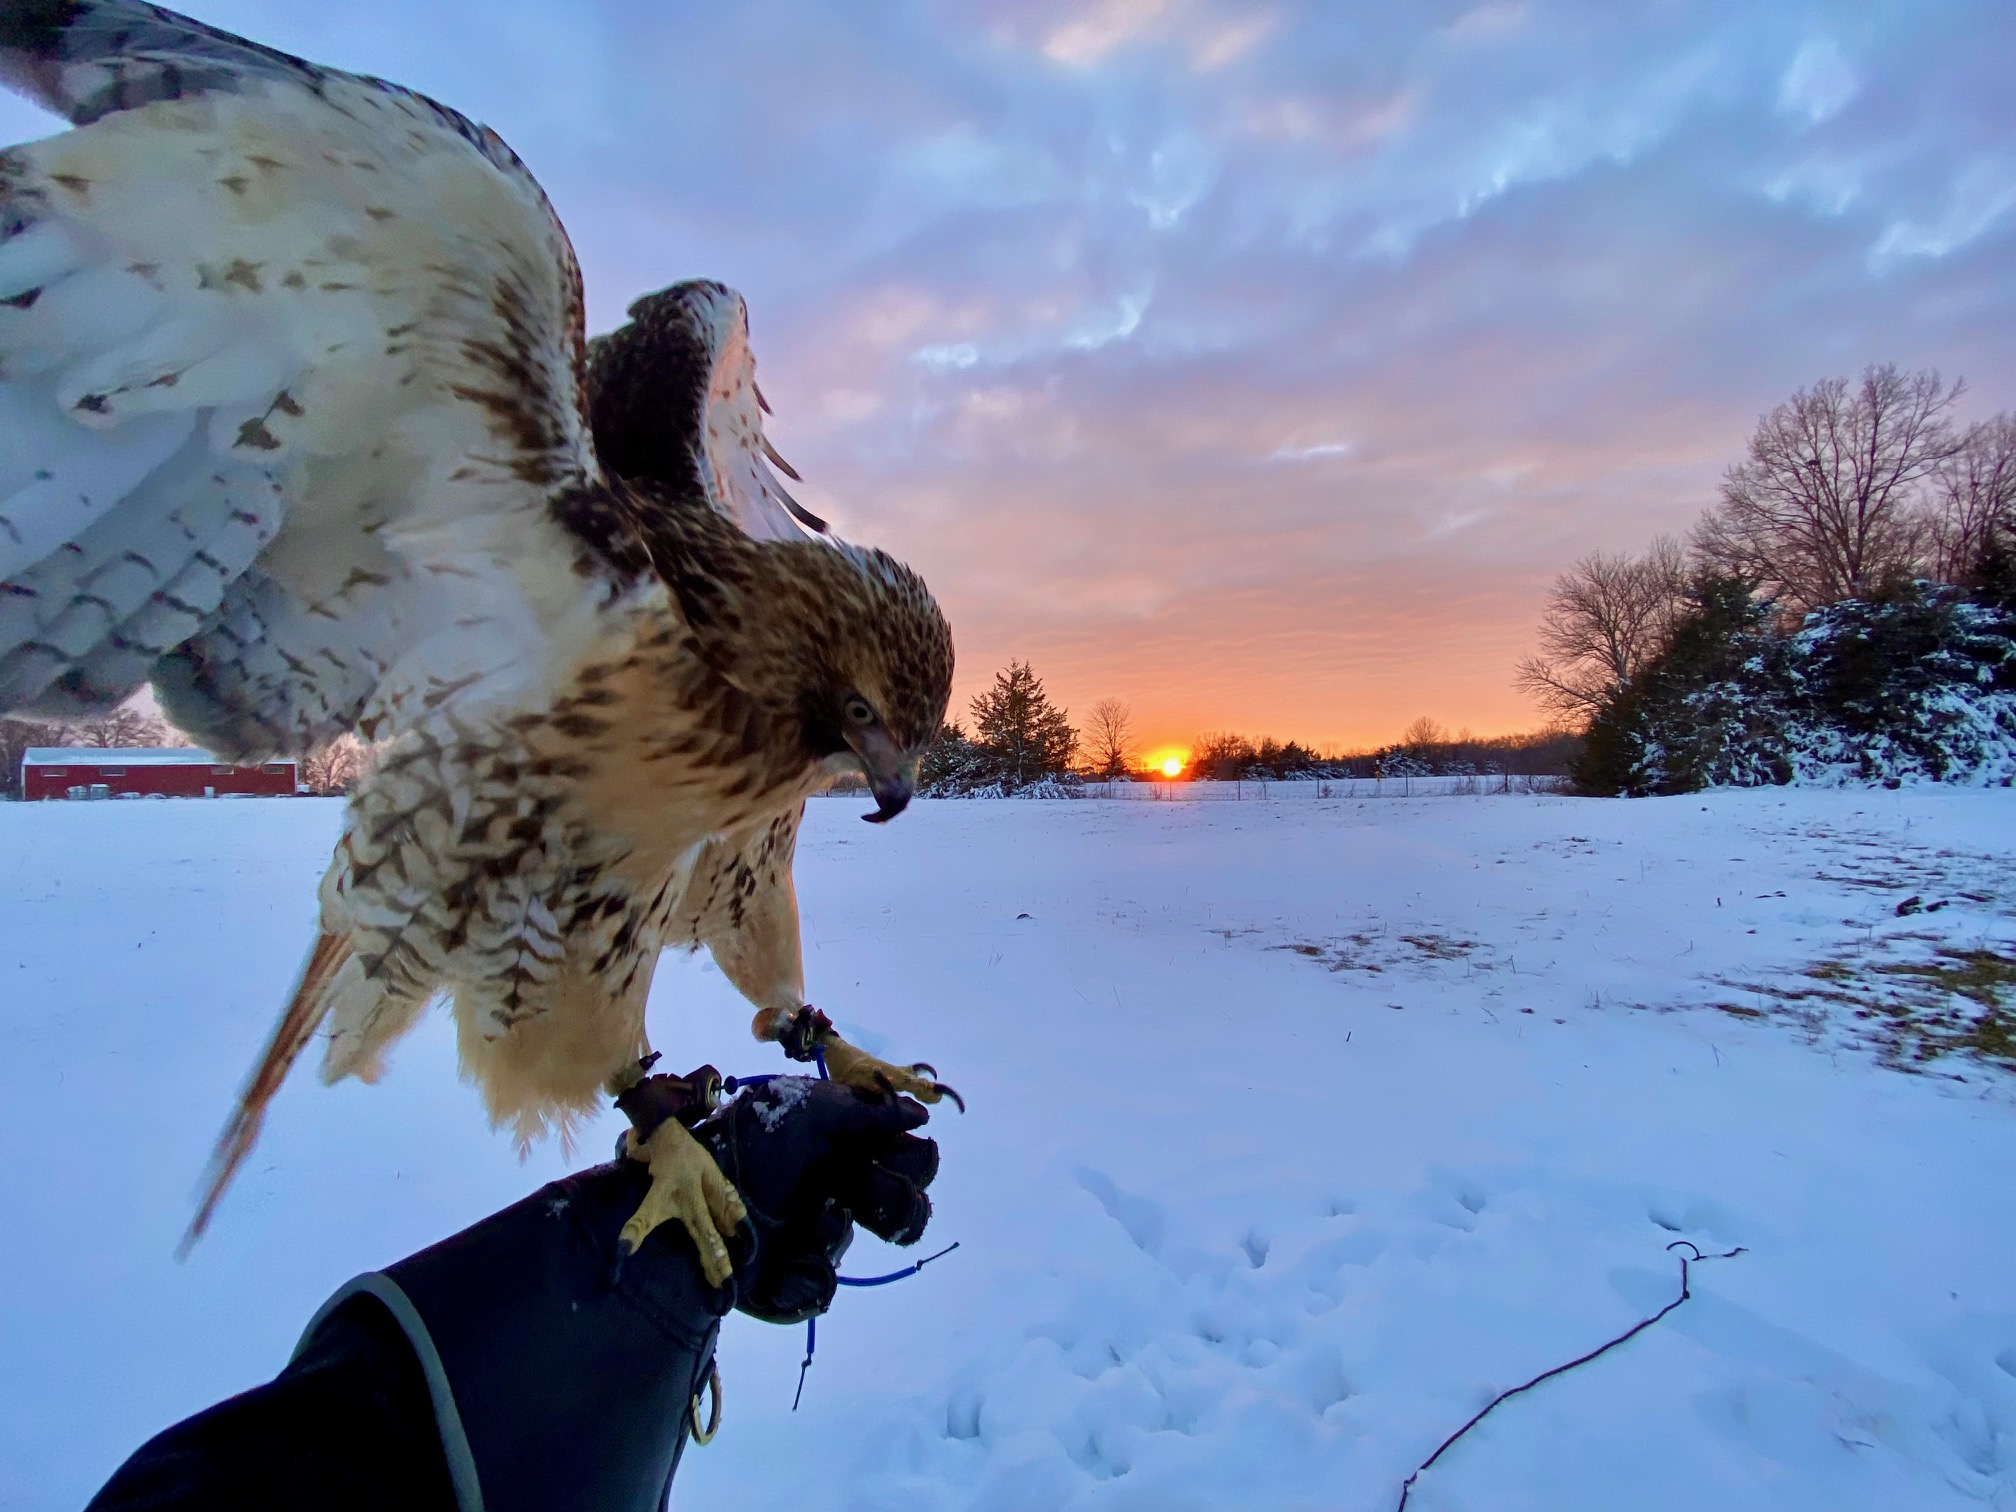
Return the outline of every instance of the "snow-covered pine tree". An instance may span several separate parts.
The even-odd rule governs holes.
[[[926,797],[963,797],[996,782],[989,756],[969,738],[957,721],[943,724],[937,737],[920,760],[918,792]]]
[[[972,699],[970,707],[974,725],[973,744],[986,756],[993,779],[1010,791],[1034,782],[1062,778],[1069,770],[1079,740],[1065,710],[1056,707],[1049,699],[1041,681],[1026,662],[1012,659],[1008,667],[997,675],[993,686]]]
[[[1700,583],[1667,651],[1593,719],[1573,774],[1580,791],[1605,795],[1679,794],[1710,786],[1883,783],[1924,780],[2006,784],[2016,773],[2016,614],[1998,589],[1963,589],[1919,580],[1811,611],[1789,634],[1776,628],[1772,603],[1757,600],[1741,579],[1710,577]]]

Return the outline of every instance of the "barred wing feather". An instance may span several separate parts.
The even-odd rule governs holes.
[[[627,479],[644,480],[675,497],[702,497],[753,540],[793,540],[827,535],[827,524],[789,495],[777,475],[798,476],[777,454],[764,432],[765,404],[756,383],[745,301],[733,289],[712,280],[690,280],[642,297],[629,307],[629,323],[590,342],[586,384],[587,404],[596,449],[609,471]]]
[[[564,232],[535,180],[495,134],[405,89],[312,65],[131,0],[0,0],[0,79],[71,121],[75,129],[0,154],[0,709],[62,715],[108,706],[151,677],[175,722],[219,750],[240,756],[313,747],[360,723],[405,723],[417,705],[505,693],[543,676],[557,636],[605,586],[552,505],[601,480],[582,414],[580,274]]]

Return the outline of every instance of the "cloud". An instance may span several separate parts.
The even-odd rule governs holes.
[[[217,0],[205,17],[321,59],[422,86],[497,127],[540,173],[576,240],[598,328],[641,292],[683,276],[720,276],[746,292],[778,445],[807,476],[806,503],[925,570],[956,623],[963,695],[1011,655],[1030,656],[1069,705],[1121,695],[1155,742],[1228,726],[1344,743],[1389,737],[1419,713],[1488,730],[1532,721],[1509,685],[1549,578],[1578,555],[1686,527],[1765,408],[1813,379],[1885,359],[1967,375],[1976,413],[2016,406],[2016,152],[2005,95],[2016,17],[2004,0],[1827,0],[1794,10],[1729,0],[1673,8],[1555,0],[1384,6],[1184,0],[986,0],[960,7],[783,0],[761,8],[464,0],[351,15],[297,0]]]
[[[1056,27],[1043,38],[1042,52],[1053,61],[1074,65],[1097,64],[1121,47],[1155,33],[1169,8],[1165,0],[1107,0],[1085,8],[1085,13]]]
[[[1270,462],[1304,462],[1326,458],[1348,456],[1355,448],[1354,443],[1347,441],[1327,441],[1300,446],[1282,446],[1267,455]]]
[[[1929,219],[1902,219],[1890,224],[1872,250],[1877,260],[1893,257],[1943,257],[1992,230],[2016,204],[2016,157],[1978,160],[1965,166],[1953,179],[1943,207]]]
[[[1049,61],[1077,69],[1091,69],[1107,64],[1129,49],[1158,44],[1179,50],[1195,73],[1210,73],[1241,60],[1274,33],[1281,19],[1275,11],[1242,4],[1211,5],[1194,0],[1098,0],[1061,7],[1028,6],[1023,26],[1002,27],[1001,34],[1037,48]]]
[[[1809,123],[1819,123],[1839,113],[1853,98],[1859,87],[1860,79],[1831,38],[1819,37],[1803,43],[1780,82],[1778,101],[1780,110],[1803,117]]]

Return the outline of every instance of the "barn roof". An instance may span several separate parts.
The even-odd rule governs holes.
[[[227,764],[206,750],[190,747],[146,748],[54,747],[30,747],[23,755],[23,766],[206,766]]]

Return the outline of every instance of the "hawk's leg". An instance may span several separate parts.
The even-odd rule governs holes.
[[[951,1087],[936,1080],[936,1068],[921,1061],[906,1066],[885,1062],[842,1039],[825,1014],[807,1005],[794,1014],[777,1037],[791,1059],[812,1060],[815,1047],[823,1055],[830,1078],[867,1091],[910,1096],[930,1105],[948,1097],[964,1113],[964,1099]]]
[[[694,1244],[703,1274],[710,1286],[724,1286],[733,1271],[726,1242],[746,1220],[746,1211],[738,1193],[722,1174],[713,1157],[675,1117],[665,1116],[625,1132],[623,1151],[629,1157],[647,1164],[652,1182],[636,1212],[622,1228],[618,1241],[619,1259],[635,1252],[654,1229],[669,1221],[678,1220]],[[643,1079],[654,1055],[611,1080],[611,1091],[628,1095]]]

